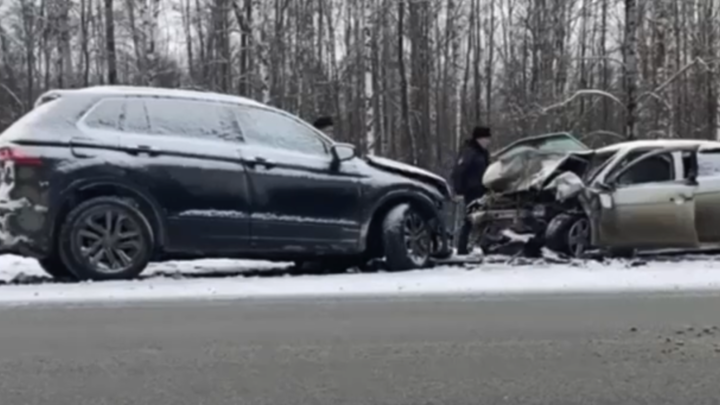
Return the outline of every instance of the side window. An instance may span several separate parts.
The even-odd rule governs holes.
[[[321,138],[308,127],[286,116],[265,109],[246,107],[237,108],[237,115],[241,126],[244,139],[247,143],[317,155],[327,155],[327,149]]]
[[[663,154],[647,158],[635,164],[617,178],[617,184],[622,185],[641,184],[646,183],[671,181],[675,179],[674,166],[673,159],[671,154]]]
[[[615,165],[607,176],[610,177],[623,170],[628,164],[646,153],[650,152],[650,150],[635,150],[628,153]]]
[[[239,128],[232,109],[227,104],[181,99],[161,98],[149,98],[144,101],[150,125],[149,133],[160,135],[177,135],[195,138],[214,139],[237,142],[241,139]]]
[[[120,124],[124,101],[117,99],[109,99],[107,100],[102,100],[91,109],[89,115],[84,120],[85,125],[90,128],[110,130],[120,130],[121,128]]]
[[[720,153],[715,151],[710,152],[702,152],[697,154],[698,164],[698,177],[715,176],[720,176]]]
[[[142,99],[128,99],[125,103],[121,123],[123,131],[132,133],[145,134],[149,133],[150,129],[150,123],[144,103]]]

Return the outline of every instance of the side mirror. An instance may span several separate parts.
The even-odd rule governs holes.
[[[343,143],[334,144],[331,148],[331,150],[333,157],[336,162],[342,162],[350,160],[356,157],[356,150],[354,145],[350,144]]]

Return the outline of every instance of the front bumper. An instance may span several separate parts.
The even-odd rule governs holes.
[[[476,225],[483,223],[500,221],[507,222],[511,222],[530,218],[537,219],[543,219],[547,214],[546,207],[539,205],[531,209],[493,209],[485,210],[481,209],[468,213],[468,215],[470,222]]]

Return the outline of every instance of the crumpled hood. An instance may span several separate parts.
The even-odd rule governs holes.
[[[562,152],[552,152],[530,149],[492,163],[487,169],[483,178],[483,183],[489,190],[499,193],[507,193],[542,189],[550,178],[557,173],[558,168],[570,157],[572,153]]]
[[[369,164],[378,168],[382,169],[416,179],[420,181],[428,183],[437,188],[445,197],[449,197],[451,194],[449,186],[445,179],[433,173],[423,169],[394,160],[372,155],[368,155],[366,158]]]

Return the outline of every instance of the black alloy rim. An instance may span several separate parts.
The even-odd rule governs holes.
[[[409,212],[404,219],[403,230],[406,250],[411,260],[417,264],[421,264],[429,257],[432,244],[432,238],[426,222],[417,212]]]
[[[86,217],[76,234],[76,240],[83,258],[96,270],[103,273],[110,274],[122,272],[130,268],[141,254],[143,250],[143,237],[140,224],[135,220],[122,211],[110,209],[100,212],[94,213]]]

